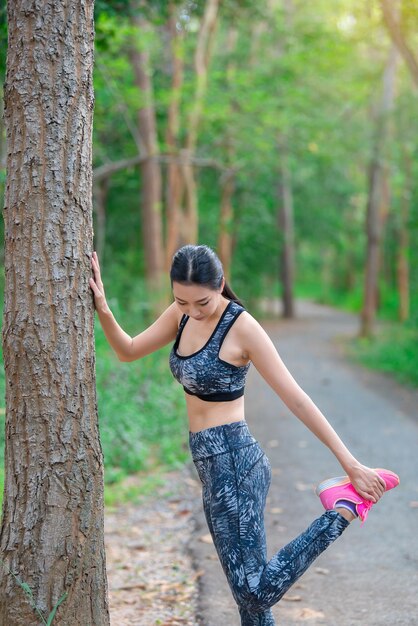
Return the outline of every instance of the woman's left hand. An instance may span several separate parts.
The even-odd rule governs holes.
[[[349,478],[355,489],[362,497],[375,503],[378,501],[385,491],[386,487],[384,480],[379,476],[375,470],[361,464],[359,464],[349,472]]]

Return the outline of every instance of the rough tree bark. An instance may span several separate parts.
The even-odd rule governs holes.
[[[384,164],[384,148],[388,132],[388,124],[389,114],[393,106],[395,95],[395,81],[397,61],[397,51],[393,45],[390,51],[383,78],[383,93],[375,115],[373,152],[369,170],[369,194],[368,198],[366,227],[367,243],[363,306],[361,316],[360,336],[369,336],[373,333],[378,301],[378,283],[380,260],[380,248],[382,232],[382,223],[384,214],[387,210],[388,192],[387,169]]]
[[[149,53],[144,44],[140,39],[141,33],[145,32],[147,27],[145,20],[140,15],[135,15],[132,20],[136,27],[136,32],[132,39],[130,53],[136,84],[140,91],[141,102],[138,111],[138,127],[141,143],[144,148],[146,158],[140,164],[142,198],[141,200],[143,241],[145,257],[145,270],[147,282],[157,295],[157,300],[163,285],[164,258],[163,245],[162,214],[162,183],[161,168],[158,158],[159,152],[155,108],[153,98],[153,90],[149,64]],[[136,10],[138,6],[137,0],[132,0],[131,7]]]
[[[41,623],[39,617],[31,607],[24,592],[9,571],[31,587],[36,605],[46,618],[63,594],[68,594],[52,622],[60,626],[104,626],[109,625],[103,532],[103,463],[99,437],[95,388],[94,309],[89,283],[92,242],[91,162],[93,99],[93,0],[14,0],[8,3],[9,37],[5,102],[8,148],[5,208],[5,290],[3,339],[6,380],[6,429],[4,506],[0,535],[0,626],[30,626]]]

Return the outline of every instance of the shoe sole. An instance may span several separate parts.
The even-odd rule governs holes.
[[[316,495],[319,496],[325,490],[332,487],[344,485],[350,483],[348,476],[339,476],[341,477],[336,477],[328,479],[324,481],[318,485],[315,491]]]

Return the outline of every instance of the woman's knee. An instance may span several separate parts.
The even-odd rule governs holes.
[[[234,596],[239,608],[250,613],[257,614],[265,611],[269,609],[270,605],[267,598],[261,596],[255,592],[248,589],[240,589],[239,591],[235,590]]]

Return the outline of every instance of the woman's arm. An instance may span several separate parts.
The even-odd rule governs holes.
[[[95,305],[102,328],[109,343],[120,361],[132,361],[143,357],[157,350],[175,339],[178,327],[178,306],[173,302],[151,326],[133,338],[123,330],[114,317],[107,303],[103,283],[101,277],[99,261],[95,251],[92,256],[92,267],[94,274],[94,278],[90,278],[90,286],[94,294]]]
[[[310,429],[312,433],[330,449],[336,457],[361,496],[375,502],[380,498],[384,491],[384,482],[375,471],[359,463],[347,448],[316,405],[297,383],[283,362],[270,338],[257,321],[248,314],[243,315],[243,322],[240,327],[240,332],[245,352],[261,375],[293,413]]]

